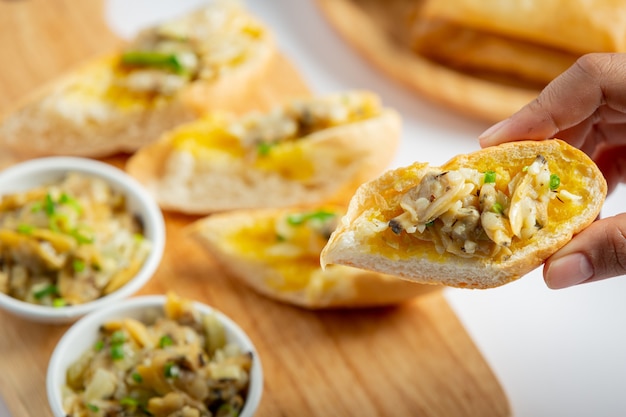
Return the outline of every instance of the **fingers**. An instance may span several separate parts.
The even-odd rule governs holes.
[[[564,288],[583,283],[595,281],[626,274],[626,213],[596,221],[572,239],[569,243],[548,259],[544,267],[544,279],[549,288],[556,289]]]
[[[573,127],[588,119],[593,121],[601,116],[593,115],[605,104],[619,112],[626,111],[626,54],[588,54],[578,59],[575,64],[546,86],[536,99],[525,106],[509,118],[493,126],[482,134],[479,138],[480,145],[484,147],[510,141],[528,139],[541,140],[555,136],[560,132]]]
[[[602,149],[594,158],[598,167],[602,172],[607,182],[608,188],[608,193],[611,193],[620,182],[626,183],[626,145],[616,147],[607,147]]]

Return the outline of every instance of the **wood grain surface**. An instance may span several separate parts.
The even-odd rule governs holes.
[[[163,260],[153,279],[141,290],[140,294],[160,294],[172,289],[182,296],[210,304],[238,322],[257,346],[265,373],[264,391],[257,417],[292,416],[385,416],[498,417],[511,415],[507,398],[495,376],[445,300],[441,291],[429,293],[401,306],[361,310],[312,312],[264,298],[227,275],[185,234],[184,227],[198,218],[165,212],[167,241]],[[11,56],[10,64],[0,67],[0,113],[9,109],[13,102],[77,63],[114,46],[117,42],[102,20],[102,3],[98,1],[44,0],[0,0],[0,51],[4,57]],[[32,323],[0,312],[0,394],[14,417],[50,417],[45,388],[45,374],[50,353],[67,327]],[[285,64],[286,68],[280,76],[283,86],[287,76],[292,78],[294,91],[304,88],[294,69]],[[127,156],[119,155],[105,160],[122,168]]]

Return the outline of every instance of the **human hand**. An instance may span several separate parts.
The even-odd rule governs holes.
[[[496,124],[479,136],[479,143],[484,147],[510,141],[530,139],[541,140],[557,137],[581,149],[591,157],[602,171],[607,181],[609,192],[620,182],[626,182],[626,54],[597,53],[583,56],[570,68],[554,80],[531,102],[510,117]],[[626,213],[596,221],[548,259],[544,267],[544,279],[550,288],[556,289],[626,274]]]

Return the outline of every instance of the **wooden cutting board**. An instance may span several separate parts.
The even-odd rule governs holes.
[[[265,373],[265,389],[257,415],[261,417],[292,416],[349,416],[499,417],[511,415],[508,401],[497,379],[439,291],[429,293],[401,306],[351,311],[312,312],[269,300],[241,285],[230,277],[192,241],[183,232],[183,227],[198,218],[165,212],[167,241],[164,258],[152,281],[142,289],[141,294],[160,294],[172,289],[182,296],[208,303],[233,318],[251,337],[258,349]],[[43,0],[0,0],[0,49],[5,63],[0,69],[0,113],[7,110],[13,102],[78,62],[112,47],[118,42],[103,22],[101,1]],[[50,417],[45,390],[45,376],[48,359],[55,345],[67,327],[31,323],[0,312],[0,394],[14,417]],[[293,67],[284,61],[280,79],[291,79],[293,92],[306,90]],[[106,159],[113,164],[123,168],[125,155]]]

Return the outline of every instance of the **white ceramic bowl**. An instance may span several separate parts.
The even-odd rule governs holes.
[[[99,327],[104,323],[113,319],[130,318],[141,320],[146,316],[154,316],[148,312],[152,310],[162,314],[166,297],[158,295],[135,297],[118,302],[106,308],[91,313],[74,323],[62,337],[54,350],[48,365],[46,384],[48,400],[54,417],[67,417],[62,406],[62,388],[65,383],[67,368],[87,350],[93,347],[97,340]],[[227,340],[241,347],[243,351],[252,353],[253,361],[250,376],[249,390],[245,404],[239,417],[251,417],[255,414],[261,399],[263,388],[263,374],[261,362],[255,347],[245,332],[232,320],[222,313],[205,304],[194,302],[194,307],[202,314],[214,313],[225,328]]]
[[[116,291],[96,300],[83,304],[56,308],[27,303],[0,292],[0,308],[18,316],[34,321],[52,323],[64,323],[71,322],[92,311],[105,306],[114,301],[126,298],[132,295],[144,286],[152,276],[160,263],[165,245],[165,227],[161,210],[148,192],[133,178],[123,171],[108,164],[91,159],[74,157],[47,157],[27,161],[8,168],[0,173],[0,196],[33,188],[60,179],[68,172],[79,172],[104,179],[115,189],[124,192],[128,209],[140,218],[144,228],[144,236],[152,242],[152,249],[140,270],[129,282]]]

